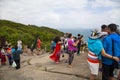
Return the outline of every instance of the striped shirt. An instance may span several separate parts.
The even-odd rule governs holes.
[[[99,63],[101,61],[98,60],[98,56],[96,56],[93,52],[89,51],[88,54],[87,60],[92,63]]]

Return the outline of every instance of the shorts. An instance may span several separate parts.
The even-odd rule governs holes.
[[[93,63],[88,61],[88,63],[90,70],[91,74],[96,75],[98,75],[99,69],[99,63]]]
[[[104,79],[108,79],[108,77],[113,77],[114,66],[112,65],[110,65],[102,64],[102,70],[103,68],[102,77]]]

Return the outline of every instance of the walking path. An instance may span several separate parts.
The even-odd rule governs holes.
[[[49,57],[52,54],[47,53],[37,56],[33,55],[35,56],[29,56],[21,55],[21,69],[17,70],[16,70],[13,68],[8,68],[8,65],[0,67],[0,80],[88,80],[90,72],[88,66],[86,59],[87,55],[86,53],[83,53],[79,56],[75,55],[74,61],[73,62],[73,66],[72,68],[68,68],[68,63],[66,63],[66,60],[68,56],[69,55],[65,54],[65,57],[61,57],[61,62],[57,64],[52,61],[52,59],[51,61]],[[99,76],[100,78],[100,75]]]

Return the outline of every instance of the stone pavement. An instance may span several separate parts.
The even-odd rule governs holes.
[[[72,68],[68,68],[68,63],[66,63],[66,60],[68,56],[69,55],[65,54],[65,57],[61,57],[61,62],[59,63],[55,63],[48,57],[52,54],[46,53],[44,54],[43,54],[39,56],[26,56],[22,55],[21,58],[21,69],[17,70],[16,70],[13,68],[8,68],[8,66],[4,66],[0,68],[0,80],[88,80],[90,72],[88,66],[86,59],[87,58],[87,54],[85,53],[83,53],[79,56],[75,54],[74,60],[73,62],[73,66]],[[97,77],[100,78],[100,75]],[[99,78],[98,80],[100,80]]]

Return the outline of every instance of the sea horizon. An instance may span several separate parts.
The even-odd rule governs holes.
[[[58,29],[61,31],[65,33],[69,33],[67,32],[72,33],[73,36],[77,37],[78,33],[79,34],[84,36],[84,40],[86,43],[91,33],[94,29],[82,29],[78,28],[80,29]]]

